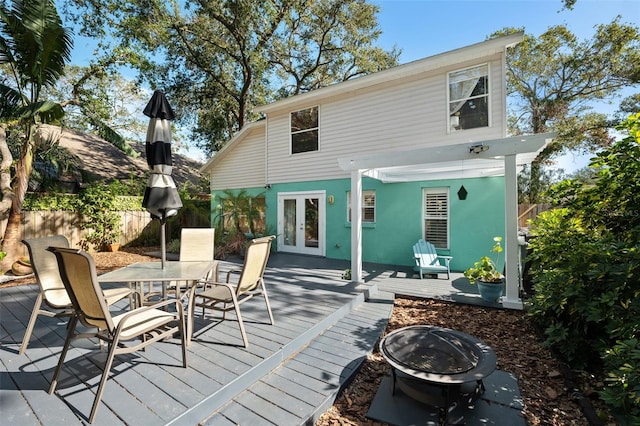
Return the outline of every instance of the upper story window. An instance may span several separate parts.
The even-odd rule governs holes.
[[[449,127],[450,131],[454,131],[482,127],[487,127],[489,124],[489,93],[488,64],[482,65],[452,72],[448,74],[449,86]]]
[[[318,106],[293,112],[290,114],[291,132],[291,153],[293,154],[314,151],[318,151],[318,131],[319,127]]]
[[[371,223],[375,222],[375,201],[376,197],[375,190],[363,190],[362,193],[362,222],[366,222]],[[349,223],[351,220],[351,194],[350,190],[347,194],[347,207],[348,211],[347,214]]]

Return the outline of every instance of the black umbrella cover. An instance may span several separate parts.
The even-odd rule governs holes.
[[[159,90],[155,90],[152,97],[143,111],[144,115],[150,118],[156,118],[168,120],[172,120],[175,119],[175,115],[167,99],[163,92]]]
[[[150,118],[145,147],[148,163],[151,173],[145,192],[142,205],[149,211],[152,216],[163,221],[167,218],[176,214],[182,203],[172,177],[171,136],[171,124],[169,120],[176,116],[162,91],[156,90],[143,112]]]

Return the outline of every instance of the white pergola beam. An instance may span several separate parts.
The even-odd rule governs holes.
[[[515,155],[523,153],[538,153],[555,134],[551,133],[521,136],[498,139],[422,148],[413,150],[380,152],[371,154],[355,155],[338,159],[339,166],[343,171],[367,170],[379,168],[422,165],[434,165],[445,162],[500,158],[509,155]],[[478,145],[488,147],[484,151],[477,153],[470,152],[471,147]]]

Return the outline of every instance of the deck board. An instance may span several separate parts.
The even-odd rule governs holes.
[[[420,297],[433,297],[456,301],[466,298],[476,301],[475,288],[452,273],[452,281],[427,279],[419,280],[396,270],[375,266],[375,277],[360,285],[340,279],[342,272],[349,267],[348,262],[309,257],[277,254],[271,257],[265,276],[275,320],[275,325],[269,325],[263,300],[259,297],[241,306],[250,347],[243,348],[239,329],[233,313],[229,313],[226,321],[209,314],[202,318],[197,310],[194,321],[195,335],[187,355],[188,368],[182,368],[179,340],[174,338],[149,346],[146,351],[117,356],[94,425],[117,425],[201,424],[225,426],[235,424],[300,424],[307,413],[324,408],[377,338],[381,324],[376,308],[362,301],[363,290],[375,287],[381,291]],[[100,351],[96,340],[75,341],[70,349],[55,395],[47,393],[66,333],[66,319],[38,317],[26,355],[19,356],[18,352],[36,297],[37,285],[24,285],[13,287],[0,287],[0,360],[3,370],[0,374],[1,424],[40,425],[65,425],[86,424],[106,353]],[[221,271],[238,266],[236,262],[222,262]],[[126,309],[128,301],[122,300],[112,308],[119,310]],[[391,303],[381,298],[380,303]]]

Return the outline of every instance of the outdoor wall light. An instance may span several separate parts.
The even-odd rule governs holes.
[[[335,199],[333,195],[329,195],[327,198],[328,205],[329,204],[331,205],[334,204]]]
[[[478,144],[476,145],[472,145],[469,149],[469,153],[473,153],[478,154],[482,152],[487,151],[489,148],[489,146],[486,146],[482,144]]]
[[[263,187],[268,190],[269,189],[271,189],[271,184],[268,183]]]

